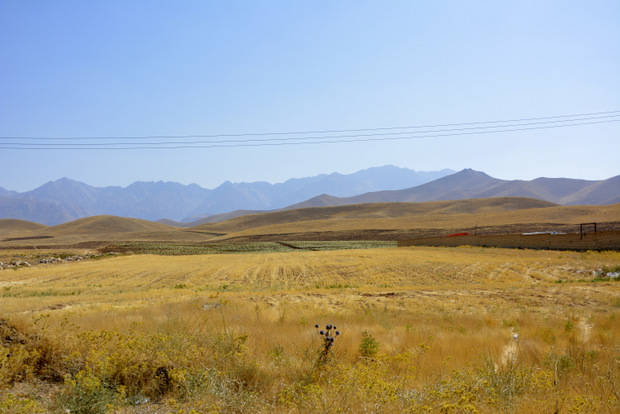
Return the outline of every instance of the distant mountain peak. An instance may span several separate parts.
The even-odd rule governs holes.
[[[48,185],[55,185],[62,184],[60,185],[74,184],[78,184],[87,185],[85,184],[80,182],[69,178],[67,177],[63,177],[55,180],[49,181],[43,186]]]
[[[490,177],[489,175],[484,172],[472,169],[473,168],[466,168],[454,174],[469,175],[473,175]]]
[[[620,197],[620,186],[614,184],[615,177],[602,181],[591,181],[566,179],[550,179],[526,181],[520,180],[508,181],[494,178],[483,172],[467,168],[458,172],[415,187],[401,190],[371,192],[351,197],[336,197],[326,198],[316,197],[291,207],[351,205],[356,204],[392,202],[419,202],[484,198],[509,197],[522,197],[536,199],[558,204],[615,204]]]
[[[543,178],[529,181],[497,179],[468,167],[458,172],[446,169],[439,171],[416,171],[391,165],[373,167],[350,174],[333,173],[304,178],[295,178],[276,184],[259,181],[251,183],[233,183],[228,180],[215,189],[205,189],[195,184],[187,185],[166,181],[151,182],[137,181],[126,187],[93,187],[66,177],[51,181],[36,189],[25,193],[10,192],[0,189],[0,218],[20,219],[50,225],[55,225],[80,218],[102,215],[136,218],[152,221],[163,219],[183,221],[214,216],[229,217],[230,212],[268,211],[303,206],[330,206],[350,204],[393,202],[413,202],[501,197],[528,197],[559,204],[614,204],[620,200],[620,177],[597,181]]]

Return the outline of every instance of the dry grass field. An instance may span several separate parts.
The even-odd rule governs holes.
[[[0,223],[0,261],[21,260],[33,263],[0,270],[0,413],[497,413],[620,413],[620,282],[613,275],[620,270],[620,251],[568,251],[459,247],[396,247],[395,241],[378,243],[357,242],[371,230],[452,229],[486,217],[489,229],[530,223],[564,225],[589,221],[620,222],[618,206],[592,207],[529,206],[522,212],[523,202],[493,205],[476,201],[428,206],[380,205],[354,209],[313,210],[310,216],[288,211],[289,218],[250,217],[185,229],[126,219],[93,218],[50,228],[37,226],[19,231],[21,223]],[[38,264],[39,258],[85,256],[99,246],[128,247],[123,254],[96,256],[79,261]],[[313,241],[317,234],[335,231],[353,236],[337,242]],[[210,247],[215,240],[222,248],[216,251],[193,249]],[[293,235],[305,235],[305,241],[292,241]],[[436,217],[431,225],[422,218]]]
[[[1,412],[115,412],[120,413],[239,412],[617,412],[620,407],[618,384],[620,373],[620,283],[595,277],[592,272],[620,266],[619,252],[569,252],[471,248],[440,248],[422,247],[255,254],[174,256],[132,255],[77,262],[26,267],[0,272],[2,352],[0,359]],[[330,322],[341,332],[324,356],[325,340],[316,332]]]

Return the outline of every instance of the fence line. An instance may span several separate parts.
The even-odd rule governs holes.
[[[509,248],[546,249],[555,250],[620,250],[620,230],[613,231],[601,231],[586,233],[553,234],[549,233],[541,234],[515,234],[493,235],[467,235],[452,237],[429,237],[398,240],[397,245],[401,247],[416,246],[438,246],[453,247],[467,245],[475,246]]]

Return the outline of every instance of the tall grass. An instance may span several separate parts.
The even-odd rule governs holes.
[[[3,311],[0,326],[0,412],[194,412],[491,412],[619,412],[620,336],[619,284],[581,281],[587,271],[618,264],[619,253],[514,252],[497,249],[398,249],[210,257],[121,257],[100,262],[33,268],[2,273],[2,280],[15,296],[0,297]],[[332,323],[340,333],[327,349],[325,337],[316,331]],[[34,296],[29,293],[51,289],[60,292],[81,290],[80,296]],[[568,284],[553,283],[560,278],[576,281]],[[63,307],[49,309],[60,301]]]
[[[232,300],[220,307],[204,309],[201,303],[190,301],[119,312],[113,320],[97,312],[70,316],[60,324],[38,322],[18,328],[10,322],[2,322],[16,339],[2,343],[6,353],[0,364],[5,405],[15,404],[15,398],[25,398],[14,390],[30,383],[31,395],[43,381],[55,386],[49,399],[32,398],[33,404],[53,410],[59,407],[76,412],[131,411],[132,406],[159,406],[204,412],[212,409],[227,412],[385,412],[500,412],[549,412],[561,408],[567,412],[613,412],[620,407],[616,385],[620,379],[617,317],[620,311],[588,318],[587,325],[568,330],[562,318],[525,318],[518,321],[519,336],[515,338],[515,326],[505,326],[498,320],[490,324],[488,317],[447,318],[417,310],[416,314],[388,316],[385,325],[368,322],[363,315],[308,311],[300,318],[296,306],[279,308],[279,315],[259,306]],[[310,322],[334,321],[342,335],[336,336],[329,358],[325,358],[325,342]],[[417,316],[415,325],[402,323]]]

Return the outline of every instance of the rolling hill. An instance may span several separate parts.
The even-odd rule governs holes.
[[[0,221],[0,234],[6,242],[28,244],[36,247],[44,239],[48,245],[71,245],[96,240],[102,243],[123,240],[163,241],[196,243],[235,240],[323,239],[328,240],[394,240],[399,238],[425,236],[474,228],[490,233],[550,230],[573,231],[576,224],[584,222],[620,223],[620,207],[614,201],[620,200],[620,176],[600,181],[542,178],[529,181],[517,180],[509,181],[496,179],[482,172],[466,169],[421,185],[401,190],[377,191],[351,197],[338,197],[324,194],[279,210],[262,212],[239,210],[208,216],[191,223],[181,223],[170,220],[156,222],[113,215],[95,215],[49,227],[17,221]],[[126,205],[143,206],[167,204],[165,209],[174,209],[188,200],[197,200],[201,188],[194,186],[171,204],[164,203],[169,198],[174,198],[176,190],[188,190],[184,186],[174,183],[135,183],[124,189],[97,189],[69,180],[60,180],[25,196],[0,197],[6,206],[18,207],[18,211],[45,214],[65,222],[73,214],[89,214],[92,203],[108,191],[119,191],[124,194]],[[230,206],[241,201],[240,192],[230,183]],[[119,201],[112,196],[105,202],[111,206]],[[53,197],[67,197],[62,203],[55,201]]]
[[[519,198],[498,198],[494,199],[447,201],[418,203],[393,202],[381,203],[355,204],[336,206],[301,208],[241,216],[219,223],[208,223],[194,227],[194,229],[224,232],[229,233],[270,226],[293,223],[301,226],[305,223],[326,220],[332,221],[357,220],[367,220],[370,224],[373,220],[382,219],[394,220],[404,217],[423,217],[429,214],[444,215],[472,213],[479,212],[525,210],[536,208],[543,208],[556,206],[555,204],[539,200]]]
[[[46,226],[35,223],[8,219],[0,220],[0,249],[24,248],[35,249],[80,248],[95,249],[116,242],[143,241],[153,242],[160,241],[175,243],[193,243],[204,242],[214,237],[214,234],[188,229],[188,230],[159,223],[138,219],[110,216],[93,216],[54,226]]]
[[[137,219],[113,216],[93,216],[51,227],[47,227],[45,230],[46,235],[54,236],[73,235],[90,235],[111,234],[139,232],[153,232],[171,230],[175,229],[163,224]]]
[[[142,220],[108,216],[99,216],[82,219],[52,227],[5,220],[0,222],[0,232],[3,226],[24,229],[22,234],[13,233],[0,242],[0,248],[13,248],[21,246],[30,248],[83,247],[97,248],[105,245],[130,241],[178,243],[214,243],[221,242],[331,240],[397,240],[407,238],[436,236],[465,231],[481,234],[497,234],[536,231],[553,231],[578,232],[580,223],[597,221],[600,230],[620,229],[620,205],[590,206],[562,206],[541,200],[518,197],[504,197],[415,203],[400,202],[359,204],[328,207],[314,207],[244,215],[215,223],[207,223],[189,228],[181,228]]]
[[[15,235],[21,235],[30,232],[35,231],[39,231],[47,228],[48,226],[37,223],[22,220],[14,219],[0,219],[0,238],[8,237]]]
[[[416,203],[406,203],[402,202],[357,204],[327,207],[313,207],[241,216],[219,223],[208,223],[192,228],[199,231],[225,234],[215,240],[392,240],[402,238],[444,234],[461,231],[474,231],[474,227],[488,234],[497,234],[505,232],[546,231],[578,231],[578,224],[584,222],[608,223],[613,228],[620,226],[620,205],[600,206],[563,206],[535,199],[515,197],[499,198],[473,199]]]

